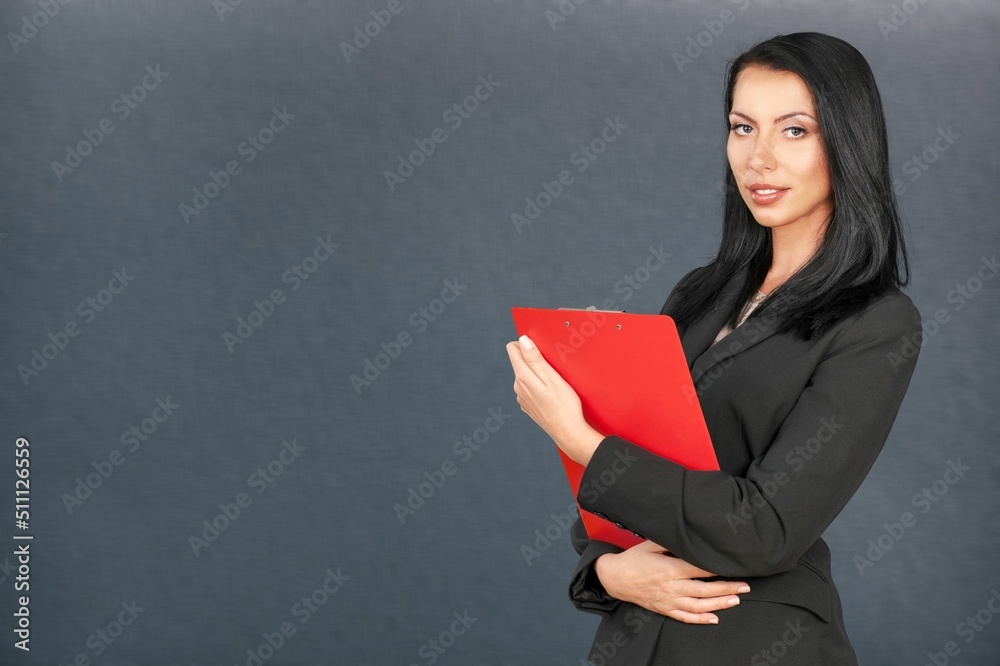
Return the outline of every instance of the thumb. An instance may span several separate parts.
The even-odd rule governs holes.
[[[545,360],[544,359],[531,339],[526,334],[519,337],[520,348],[525,361],[531,365],[537,365]]]

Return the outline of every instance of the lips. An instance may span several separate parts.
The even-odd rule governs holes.
[[[766,183],[753,183],[747,188],[750,192],[751,198],[756,205],[769,205],[775,203],[780,200],[789,189]]]

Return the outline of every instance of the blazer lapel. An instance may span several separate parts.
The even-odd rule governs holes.
[[[725,323],[726,314],[737,298],[746,280],[745,274],[734,278],[723,291],[715,308],[686,328],[682,338],[682,345],[691,370],[693,380],[696,385],[703,376],[717,365],[723,364],[723,368],[729,367],[726,361],[759,343],[776,333],[780,323],[780,317],[771,316],[758,320],[750,319],[716,343],[713,341]]]

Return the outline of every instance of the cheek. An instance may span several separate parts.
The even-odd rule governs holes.
[[[820,163],[816,169],[814,177],[817,187],[817,191],[822,193],[825,198],[832,196],[832,186],[828,169],[826,163],[821,159]]]
[[[727,143],[727,157],[730,167],[735,174],[739,174],[741,170],[741,165],[739,155],[739,150],[734,141],[731,138]]]
[[[830,189],[829,176],[825,159],[821,148],[813,142],[804,146],[794,154],[790,161],[797,177],[818,192]]]
[[[817,161],[812,161],[804,170],[802,174],[811,193],[818,200],[824,200],[830,197],[832,192],[828,171],[822,160]]]

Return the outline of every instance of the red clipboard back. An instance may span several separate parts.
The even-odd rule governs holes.
[[[694,470],[719,470],[718,463],[674,322],[669,316],[608,311],[514,307],[511,311],[518,337],[528,335],[550,365],[579,393],[586,421],[600,433],[617,435],[656,454]],[[589,537],[627,548],[640,543],[643,539],[581,508],[580,513]],[[584,467],[558,451],[574,496],[579,496]],[[616,480],[609,477],[607,486]]]

